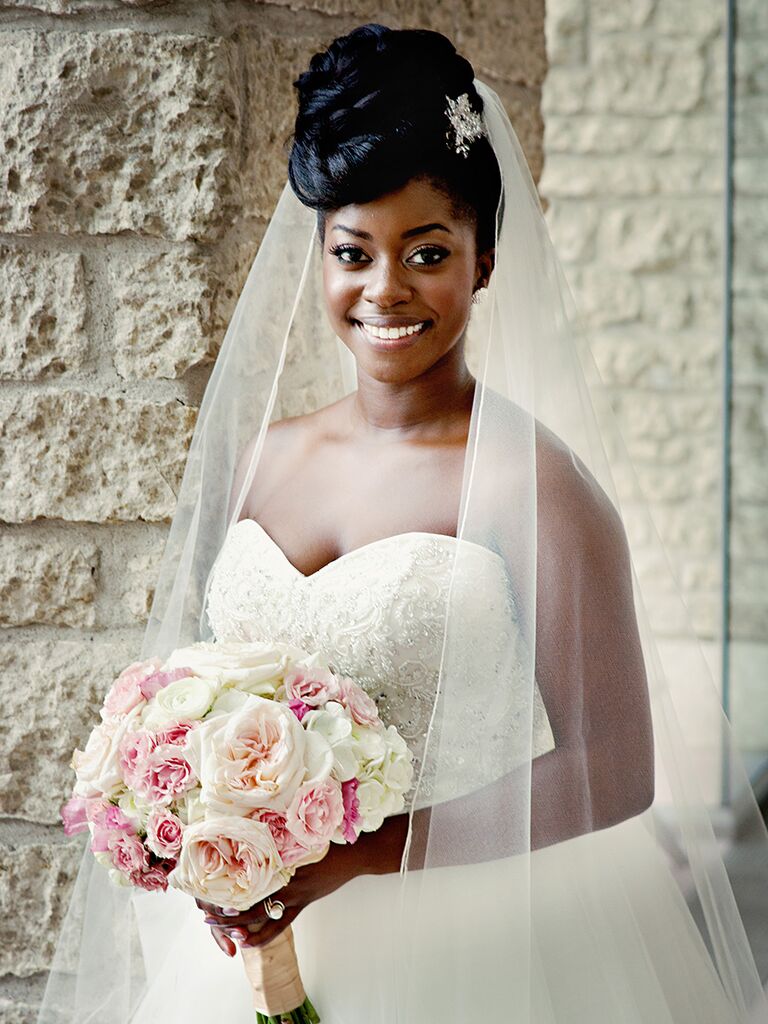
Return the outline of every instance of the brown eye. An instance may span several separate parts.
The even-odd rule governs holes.
[[[441,247],[435,246],[420,248],[412,255],[417,256],[438,256],[437,260],[419,264],[420,265],[432,266],[443,261],[444,258],[449,255],[449,251]]]
[[[358,247],[349,245],[339,245],[332,247],[329,251],[330,254],[337,256],[339,262],[344,263],[354,263],[359,261],[352,259],[341,259],[342,255],[349,253],[361,254],[362,250]]]

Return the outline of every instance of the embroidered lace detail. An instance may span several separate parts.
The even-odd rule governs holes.
[[[212,571],[206,613],[216,640],[280,641],[323,652],[335,669],[356,679],[375,700],[384,723],[396,725],[415,756],[414,785],[405,797],[409,807],[419,775],[436,693],[443,643],[448,592],[457,539],[446,535],[411,533],[386,538],[355,550],[308,576],[301,574],[257,523],[243,519],[232,526]],[[452,765],[440,764],[440,779],[452,778],[450,796],[473,789],[473,776],[487,783],[513,756],[510,734],[519,715],[528,710],[529,696],[524,691],[519,632],[510,602],[505,567],[499,556],[480,546],[462,544],[457,558],[452,600],[461,600],[462,637],[451,637],[450,663],[462,667],[456,675],[466,688],[457,720],[473,723],[449,740]],[[431,781],[437,766],[437,754],[430,754],[419,789],[419,807],[438,798]],[[509,686],[492,685],[500,672],[509,676]],[[551,734],[545,715],[534,729]],[[538,691],[534,720],[544,712]],[[449,734],[444,725],[440,747],[445,750]],[[478,752],[476,736],[484,737],[483,749]],[[497,707],[500,692],[504,694],[503,707]],[[455,711],[457,695],[453,693],[451,708]]]

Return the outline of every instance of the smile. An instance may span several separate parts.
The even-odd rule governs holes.
[[[415,343],[416,339],[431,326],[431,321],[426,320],[418,324],[401,328],[383,328],[354,321],[361,330],[366,338],[375,348],[382,350],[390,350],[403,348]]]

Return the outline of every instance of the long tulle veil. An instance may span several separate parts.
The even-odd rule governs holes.
[[[486,130],[502,172],[504,203],[497,220],[496,261],[490,286],[471,316],[466,335],[467,360],[477,381],[467,447],[439,674],[398,883],[396,938],[383,961],[390,965],[400,1021],[512,1020],[532,1020],[581,1021],[559,1005],[559,988],[575,981],[548,975],[538,939],[552,922],[552,899],[562,899],[563,960],[579,967],[585,947],[600,951],[605,975],[583,978],[583,985],[615,985],[641,968],[662,979],[657,949],[679,906],[728,1021],[768,1020],[768,1009],[755,960],[758,923],[742,903],[715,830],[720,809],[702,788],[702,778],[727,763],[733,795],[759,849],[754,873],[768,889],[768,838],[710,674],[687,616],[698,721],[705,717],[717,727],[702,738],[674,679],[664,672],[624,524],[628,517],[615,483],[635,482],[631,516],[669,575],[669,592],[679,592],[573,306],[519,141],[496,92],[476,78]],[[340,399],[355,388],[355,363],[323,318],[321,260],[314,212],[301,205],[286,182],[241,294],[202,402],[140,656],[155,655],[211,635],[205,607],[212,568],[250,489],[259,485],[260,459],[269,422]],[[173,944],[189,913],[178,899],[116,887],[86,847],[61,935],[38,1024],[55,1021],[127,1023],[154,985],[181,992],[185,981],[173,972]],[[484,594],[470,591],[473,551],[478,544],[503,558],[509,581],[509,610],[489,607],[506,642],[494,670],[477,677],[477,651],[467,642],[466,609],[483,608]],[[605,921],[639,913],[645,869],[652,863],[668,903],[648,899],[650,919],[637,922],[633,947],[609,941]],[[376,941],[369,937],[353,951],[345,968],[361,987],[377,968]],[[537,748],[536,695],[542,693],[556,746],[542,755]],[[581,905],[595,935],[569,931],[568,903]],[[467,943],[474,924],[493,921],[492,943]],[[547,862],[547,878],[563,880],[560,894],[542,890],[539,864]],[[656,1021],[674,1020],[660,979]],[[228,500],[246,447],[251,452],[234,501]],[[361,915],[368,880],[357,879]],[[432,946],[440,933],[441,960],[436,964]]]

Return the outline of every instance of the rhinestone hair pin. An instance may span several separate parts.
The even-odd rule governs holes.
[[[455,99],[446,96],[448,103],[445,111],[451,124],[453,131],[446,132],[446,141],[454,147],[455,152],[460,153],[466,157],[469,150],[469,143],[486,134],[481,115],[470,107],[468,93],[464,92]]]

